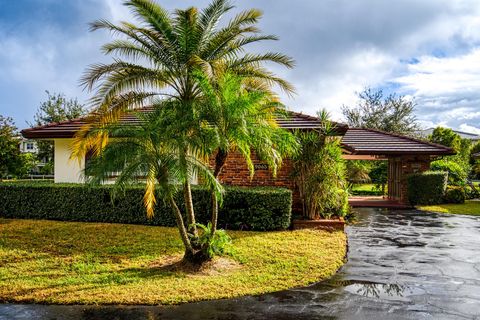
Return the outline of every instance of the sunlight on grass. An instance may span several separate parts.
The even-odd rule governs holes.
[[[228,257],[225,269],[210,273],[192,273],[160,267],[166,263],[181,258],[182,246],[175,228],[113,224],[0,219],[0,301],[21,302],[100,304],[170,304],[269,292],[305,285],[330,277],[343,264],[346,251],[346,238],[344,233],[306,230],[273,232],[251,232],[229,231],[233,239],[233,253]]]
[[[446,204],[427,206],[419,206],[418,209],[425,211],[429,211],[443,213],[457,214],[470,215],[480,216],[480,201],[467,201],[463,204]]]

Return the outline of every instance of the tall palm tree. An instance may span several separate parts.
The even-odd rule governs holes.
[[[72,157],[83,158],[89,150],[93,150],[94,155],[100,155],[109,142],[109,133],[102,129],[109,124],[117,122],[123,114],[135,108],[147,105],[159,97],[169,98],[178,102],[174,111],[177,127],[175,134],[184,177],[189,170],[187,158],[199,156],[192,151],[190,143],[200,124],[197,120],[195,106],[202,93],[193,74],[199,69],[211,79],[225,71],[229,71],[243,78],[246,84],[253,89],[271,90],[275,84],[288,93],[293,92],[293,87],[286,81],[278,77],[263,66],[267,61],[290,68],[294,65],[292,59],[285,55],[273,52],[258,54],[248,53],[245,47],[249,44],[265,40],[277,40],[275,36],[262,34],[256,26],[263,13],[255,9],[243,11],[220,27],[220,19],[233,8],[228,0],[214,0],[204,9],[200,11],[193,7],[170,13],[152,0],[128,0],[124,3],[131,8],[139,23],[122,22],[118,25],[102,19],[91,24],[91,31],[103,29],[119,37],[101,48],[106,55],[115,55],[114,62],[106,64],[101,63],[90,66],[81,80],[82,85],[88,90],[94,92],[91,102],[93,109],[87,124],[77,134],[73,148]],[[192,234],[197,235],[190,181],[185,179],[182,186],[187,212],[187,223]],[[156,130],[164,130],[160,127]]]
[[[297,144],[294,135],[278,126],[275,119],[285,114],[285,107],[279,103],[277,97],[268,90],[253,89],[246,85],[242,78],[230,72],[219,74],[213,81],[200,71],[194,74],[203,95],[202,102],[202,116],[214,129],[217,135],[216,144],[213,154],[213,176],[218,179],[227,160],[228,156],[231,152],[238,152],[244,157],[252,178],[254,174],[254,166],[252,160],[252,150],[259,158],[267,163],[274,176],[282,162],[282,157],[294,154]],[[216,228],[218,215],[218,201],[215,193],[212,193],[212,216],[211,221],[214,232]]]
[[[99,184],[107,182],[113,173],[118,174],[114,184],[114,190],[122,190],[129,184],[146,180],[145,188],[144,201],[148,218],[153,216],[156,202],[156,195],[160,195],[164,202],[170,205],[174,214],[182,241],[185,247],[185,259],[192,262],[200,261],[206,258],[203,254],[205,248],[197,247],[192,236],[188,231],[188,226],[183,219],[181,211],[175,200],[175,196],[180,186],[197,174],[201,175],[216,197],[222,197],[222,187],[213,176],[209,167],[195,156],[189,155],[183,155],[178,143],[172,111],[177,107],[178,102],[166,100],[153,104],[153,109],[146,112],[132,112],[140,121],[137,125],[111,124],[105,126],[100,129],[103,134],[107,133],[111,140],[98,156],[92,158],[85,170],[86,181],[93,184]],[[205,126],[197,132],[197,138],[192,141],[190,146],[200,145],[212,129]],[[97,133],[95,128],[86,134],[87,138]],[[197,149],[203,149],[203,144]],[[164,130],[157,130],[160,126]]]

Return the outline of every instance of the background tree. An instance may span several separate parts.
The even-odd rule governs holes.
[[[0,178],[4,178],[10,176],[17,177],[21,177],[29,172],[35,166],[35,162],[32,158],[32,155],[28,153],[22,154],[19,148],[20,137],[12,118],[6,117],[0,115]]]
[[[395,93],[385,96],[382,90],[374,90],[370,88],[366,88],[362,92],[358,93],[358,100],[356,106],[350,107],[343,105],[342,112],[347,122],[350,127],[367,128],[381,130],[387,132],[410,135],[414,135],[416,130],[419,128],[415,114],[415,105],[414,101],[409,99],[404,96],[395,94]]]
[[[35,115],[33,124],[29,124],[32,126],[39,126],[54,122],[58,122],[70,120],[81,117],[86,114],[86,110],[82,104],[78,103],[77,99],[66,98],[64,94],[58,93],[51,93],[46,90],[47,97],[46,101],[42,102]],[[38,161],[45,161],[46,165],[43,168],[45,174],[53,174],[53,164],[54,146],[52,141],[44,140],[37,140],[38,152]]]
[[[109,64],[98,64],[91,66],[81,81],[87,90],[95,91],[91,101],[94,111],[87,120],[88,124],[83,127],[78,134],[74,143],[72,157],[83,158],[88,151],[93,151],[93,156],[100,156],[109,142],[108,132],[101,131],[103,127],[116,122],[127,112],[135,108],[157,103],[159,98],[172,99],[177,102],[169,114],[175,127],[168,131],[173,135],[181,165],[177,168],[182,171],[181,176],[186,177],[196,170],[187,159],[194,158],[201,161],[208,152],[209,142],[207,138],[204,145],[192,144],[206,122],[198,117],[200,102],[203,94],[195,77],[196,72],[201,71],[210,78],[214,79],[223,72],[227,71],[243,78],[243,83],[250,89],[272,90],[274,84],[290,93],[294,90],[289,83],[270,72],[264,66],[267,61],[291,68],[294,64],[290,57],[276,52],[254,53],[246,52],[246,45],[264,40],[276,40],[275,36],[261,34],[257,26],[262,13],[255,9],[247,10],[236,15],[227,23],[220,27],[220,19],[234,7],[226,0],[215,0],[201,11],[193,7],[182,10],[175,10],[172,15],[153,0],[129,0],[124,4],[131,8],[138,23],[121,22],[117,25],[105,20],[101,20],[91,24],[91,30],[103,29],[121,37],[102,47],[104,53],[116,55],[114,62]],[[192,197],[190,179],[182,179],[182,188],[186,210],[186,224],[193,238],[192,244],[199,243]],[[154,183],[146,191],[145,205],[150,208],[155,201]],[[192,256],[186,251],[185,260],[191,261]],[[156,130],[166,130],[161,125]]]
[[[347,178],[349,185],[350,190],[353,186],[355,184],[367,183],[371,181],[371,179],[369,175],[371,168],[370,162],[366,161],[358,160],[350,160],[346,162]]]
[[[434,143],[440,144],[444,146],[452,148],[455,152],[459,152],[462,144],[461,137],[451,129],[438,126],[434,129],[431,135],[428,136],[428,140]]]
[[[446,156],[431,163],[432,170],[443,171],[449,172],[449,183],[455,185],[464,185],[467,181],[468,176],[471,174],[472,168],[470,161],[470,159],[472,144],[469,139],[463,139],[456,133],[452,129],[440,127],[436,127],[428,138],[431,142],[443,145],[451,148],[458,154],[450,156]]]
[[[474,156],[472,155],[480,153],[480,142],[478,142],[473,146],[472,146],[470,154],[470,164],[472,167],[472,176],[477,179],[479,179],[480,177],[480,158],[474,158]]]

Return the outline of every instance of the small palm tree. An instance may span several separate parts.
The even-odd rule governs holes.
[[[216,196],[222,198],[222,187],[213,176],[209,167],[194,156],[183,154],[172,130],[175,130],[175,125],[171,125],[171,111],[176,108],[177,101],[161,101],[153,105],[153,109],[146,112],[134,112],[135,116],[140,120],[138,125],[126,125],[112,124],[104,126],[101,130],[102,134],[107,133],[112,140],[102,149],[101,154],[92,158],[85,170],[85,175],[88,182],[94,184],[99,184],[107,182],[113,173],[119,174],[114,183],[114,190],[122,190],[129,184],[142,182],[146,181],[145,188],[144,202],[148,218],[153,216],[157,195],[159,195],[166,204],[170,205],[175,216],[180,235],[185,248],[185,260],[193,262],[202,261],[212,256],[205,257],[204,253],[212,249],[197,246],[193,234],[189,234],[188,229],[189,225],[183,220],[182,213],[175,200],[178,190],[186,181],[190,181],[194,175],[200,174]],[[192,141],[191,146],[195,145],[204,137],[209,135],[211,128],[205,127],[199,130],[198,140]],[[91,130],[86,137],[97,134],[96,130]],[[164,130],[158,130],[159,126],[163,126]]]
[[[205,128],[205,121],[198,117],[198,109],[203,93],[194,74],[200,71],[212,80],[224,72],[229,71],[242,78],[245,85],[252,89],[271,91],[275,84],[288,93],[293,92],[293,87],[286,81],[278,77],[263,66],[267,61],[290,68],[294,65],[292,59],[283,54],[272,52],[253,54],[246,51],[246,45],[265,40],[276,40],[275,36],[261,34],[256,25],[263,14],[259,10],[253,9],[239,13],[221,27],[220,19],[233,8],[228,0],[214,0],[204,9],[200,11],[194,7],[170,13],[152,0],[128,0],[124,3],[131,8],[139,23],[122,22],[117,25],[102,19],[91,24],[91,30],[107,30],[118,38],[102,47],[104,54],[116,56],[112,63],[92,65],[86,72],[81,82],[86,89],[93,92],[91,103],[93,108],[85,126],[78,132],[73,146],[72,157],[83,158],[88,151],[93,151],[94,156],[102,157],[103,151],[112,142],[109,126],[117,122],[126,113],[138,107],[149,105],[161,98],[169,101],[169,112],[161,115],[172,120],[171,124],[163,122],[156,129],[170,134],[168,147],[173,148],[178,159],[180,181],[187,213],[187,229],[193,236],[198,239],[191,189],[191,173],[199,169],[193,165],[202,161],[208,153],[210,143],[215,140],[216,135],[204,136],[203,144],[196,143],[200,128]],[[146,208],[154,199],[153,192],[146,192]]]
[[[227,160],[228,156],[231,152],[238,152],[243,156],[250,171],[251,178],[254,174],[254,166],[252,160],[252,152],[255,152],[257,156],[268,164],[274,176],[281,164],[284,156],[291,155],[295,152],[297,145],[294,135],[278,126],[275,120],[285,113],[284,106],[279,103],[277,98],[270,90],[253,89],[244,83],[243,78],[228,72],[218,75],[215,81],[209,80],[205,74],[199,72],[195,74],[203,94],[202,105],[202,115],[215,130],[217,137],[214,151],[213,176],[218,179]],[[216,228],[218,215],[218,201],[214,192],[212,198],[212,217],[211,221],[213,232]]]

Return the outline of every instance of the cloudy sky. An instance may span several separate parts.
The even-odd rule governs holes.
[[[278,35],[281,40],[256,46],[251,50],[280,51],[290,55],[297,61],[294,70],[274,70],[296,86],[297,94],[291,98],[285,97],[284,102],[293,110],[313,114],[321,108],[327,108],[337,120],[341,119],[341,105],[355,105],[357,93],[367,86],[414,97],[417,104],[417,116],[424,127],[440,125],[480,134],[480,1],[422,0],[304,0],[300,1],[280,0],[236,0],[237,10],[254,7],[264,10],[264,17],[260,25],[264,32]],[[32,121],[35,110],[46,97],[45,90],[64,93],[83,102],[90,96],[77,85],[82,73],[89,64],[109,60],[99,52],[99,47],[110,39],[110,34],[103,32],[88,33],[88,23],[99,18],[105,18],[113,21],[133,19],[120,0],[0,0],[0,114],[13,117],[19,128],[27,127],[26,121]],[[207,1],[179,0],[157,0],[166,8],[204,6]]]

